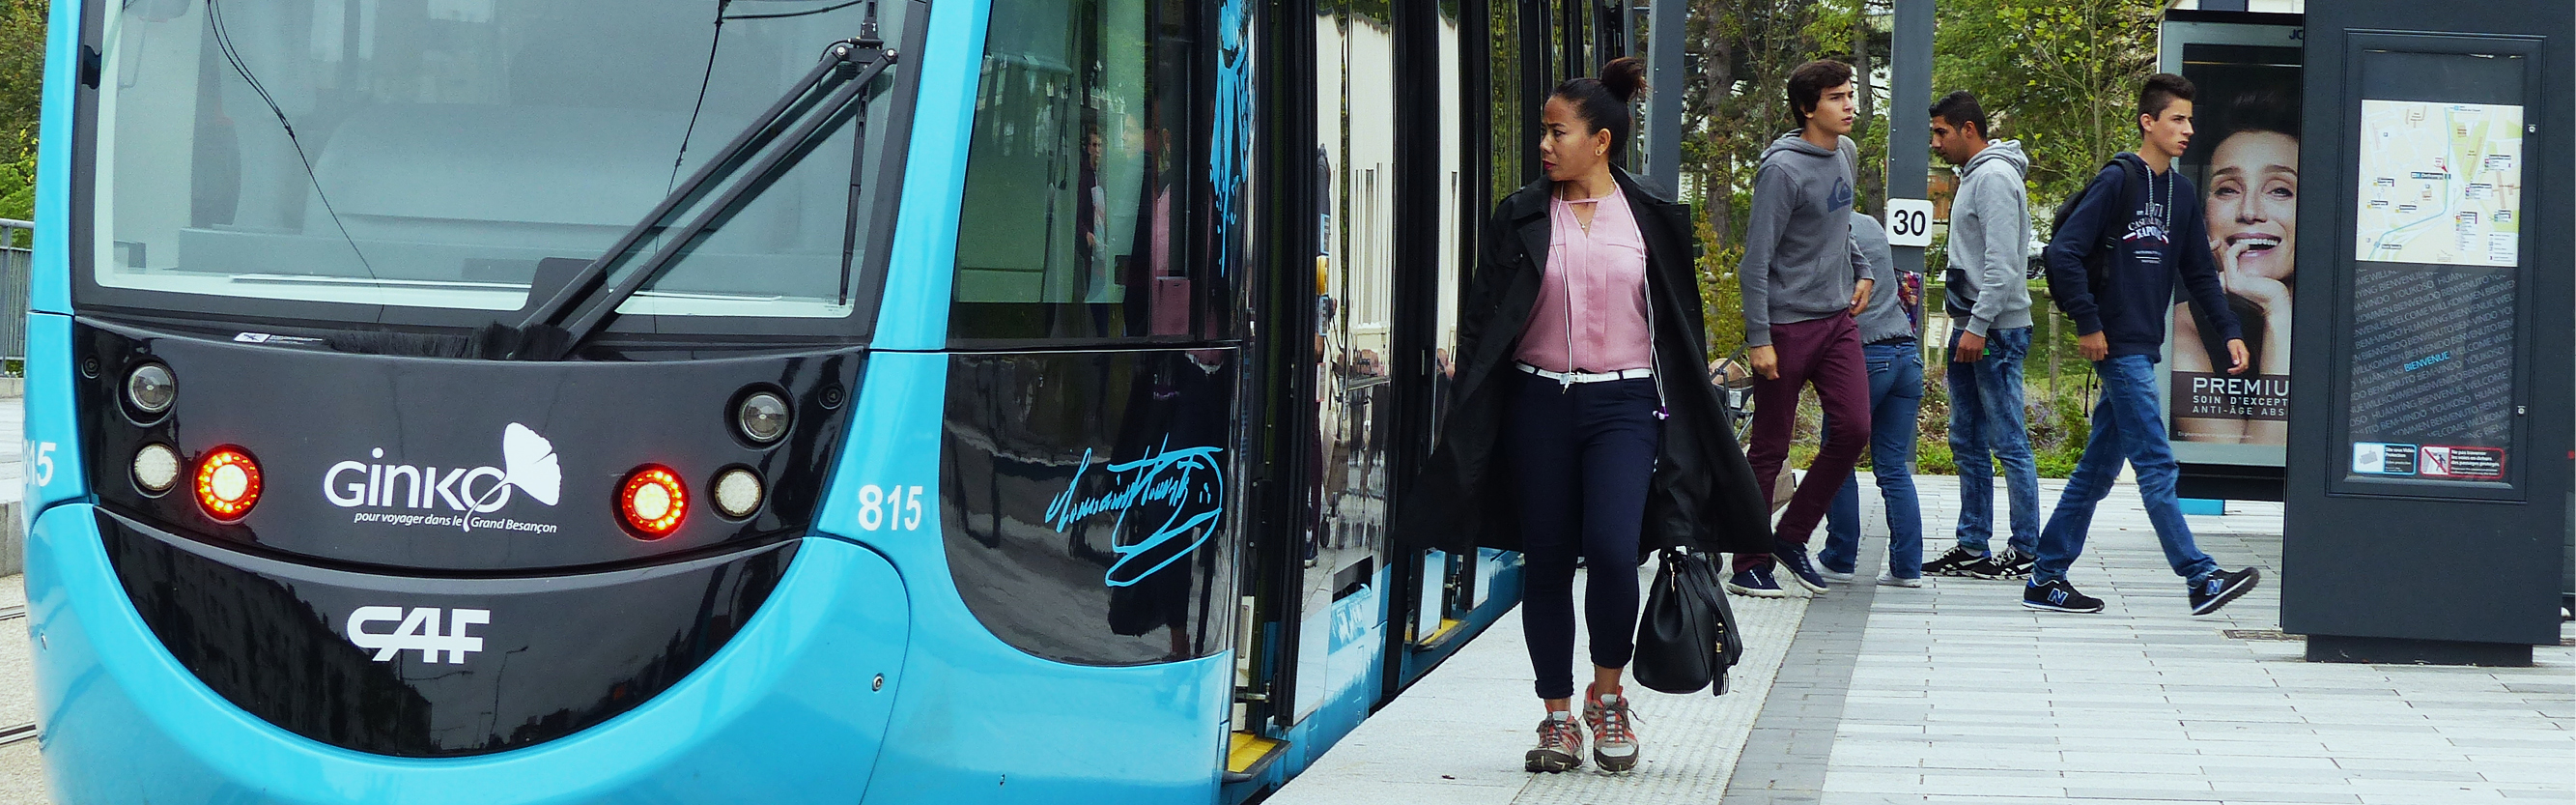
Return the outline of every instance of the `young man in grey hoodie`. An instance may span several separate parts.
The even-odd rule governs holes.
[[[1869,299],[1873,283],[1851,228],[1850,213],[1855,196],[1856,147],[1846,135],[1853,128],[1855,93],[1852,68],[1839,62],[1819,60],[1796,67],[1787,85],[1788,101],[1801,130],[1781,136],[1766,151],[1756,175],[1739,273],[1748,357],[1756,376],[1754,414],[1747,457],[1761,490],[1773,489],[1787,457],[1801,387],[1814,385],[1828,423],[1820,449],[1774,530],[1774,554],[1737,554],[1727,589],[1746,596],[1783,597],[1787,594],[1771,572],[1775,559],[1792,581],[1814,594],[1828,588],[1807,552],[1806,544],[1870,439],[1869,380],[1855,317]]]
[[[1927,573],[1993,579],[2028,577],[2041,530],[2036,469],[2024,416],[2023,365],[2031,344],[2032,322],[2025,269],[2031,226],[2024,180],[2029,162],[2017,141],[1990,141],[1987,117],[1972,94],[1958,90],[1930,107],[1932,146],[1945,162],[1957,166],[1958,182],[1950,212],[1946,307],[1953,321],[1946,378],[1950,399],[1949,439],[1958,471],[1961,495],[1954,547],[1923,567]],[[1998,553],[1987,548],[1993,532],[1993,467],[2002,466],[2010,508],[2008,548]]]

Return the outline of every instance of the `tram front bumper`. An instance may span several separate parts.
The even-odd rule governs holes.
[[[252,801],[290,803],[366,802],[435,805],[601,802],[845,801],[868,786],[900,681],[910,618],[904,581],[882,556],[847,541],[807,539],[776,590],[730,643],[685,679],[645,704],[582,732],[524,749],[456,759],[396,758],[337,748],[285,731],[245,712],[208,688],[172,657],[134,610],[108,562],[91,505],[65,503],[42,512],[28,534],[26,575],[43,755],[55,798],[63,803]]]

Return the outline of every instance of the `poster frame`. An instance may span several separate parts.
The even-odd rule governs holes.
[[[2341,131],[2332,146],[2340,170],[2328,198],[2337,210],[2324,259],[2317,260],[2336,274],[2328,333],[2350,334],[2358,321],[2352,277],[2361,264],[2350,247],[2357,239],[2358,223],[2350,214],[2360,195],[2351,169],[2359,165],[2364,59],[2373,51],[2474,57],[2508,55],[2522,57],[2522,105],[2526,111],[2521,170],[2525,187],[2533,187],[2539,156],[2556,146],[2555,132],[2540,125],[2548,107],[2547,39],[2539,36],[2500,34],[2474,36],[2442,33],[2355,30],[2347,32],[2341,51],[2340,97],[2353,100],[2337,110]],[[2517,411],[2503,444],[2506,454],[2504,477],[2497,481],[2435,480],[2360,476],[2331,468],[2349,465],[2352,440],[2349,417],[2342,415],[2351,401],[2353,346],[2347,337],[2330,338],[2322,378],[2326,398],[2336,403],[2324,447],[2335,454],[2319,456],[2329,469],[2324,475],[2327,497],[2364,497],[2528,502],[2530,462],[2543,458],[2535,454],[2534,422],[2530,414],[2540,357],[2534,353],[2537,309],[2536,233],[2523,230],[2519,259],[2509,272],[2515,283],[2512,395],[2509,402]],[[2546,200],[2526,190],[2524,213],[2527,217]]]
[[[2305,15],[2250,12],[2197,12],[2179,10],[2168,12],[2160,31],[2157,70],[2180,75],[2185,73],[2185,48],[2190,45],[2251,45],[2305,50]],[[2197,477],[2215,474],[2237,477],[2271,477],[2264,485],[2277,483],[2278,474],[2286,464],[2288,445],[2225,444],[2168,438],[2169,447],[2177,463],[2184,465],[2186,485]],[[2177,406],[2173,405],[2174,323],[2170,312],[2165,318],[2164,342],[2155,375],[2157,397],[2168,433],[2173,434]],[[2240,468],[2262,468],[2252,473],[2226,472]],[[2301,137],[2302,154],[2308,149],[2308,137]],[[2197,181],[2202,192],[2206,193],[2206,183]],[[2242,489],[2228,496],[2244,496]],[[2278,500],[2278,490],[2267,496]],[[2296,380],[2291,394],[2299,393]],[[2203,99],[2216,100],[2204,91]],[[2301,377],[2294,366],[2293,377]]]

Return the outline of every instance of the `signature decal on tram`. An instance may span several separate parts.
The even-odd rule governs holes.
[[[477,527],[545,534],[558,531],[556,524],[481,516],[499,511],[510,504],[515,490],[549,507],[558,503],[561,483],[560,463],[550,441],[520,423],[511,423],[505,428],[502,441],[503,466],[448,468],[424,465],[387,464],[345,460],[330,466],[322,480],[322,493],[335,507],[374,510],[354,512],[351,522],[407,526],[452,526],[469,531]],[[382,460],[385,450],[375,447],[371,457]]]
[[[451,610],[429,607],[364,606],[355,609],[346,621],[345,630],[350,641],[360,648],[377,650],[371,659],[377,662],[392,661],[401,651],[418,650],[423,663],[443,661],[448,664],[462,664],[468,654],[483,650],[484,638],[467,633],[470,627],[490,624],[490,610],[460,608]],[[389,632],[369,631],[366,626],[379,623],[396,624]],[[442,613],[446,622],[445,631],[441,629]]]
[[[1081,494],[1085,475],[1092,467],[1092,451],[1086,450],[1073,478],[1046,510],[1047,521],[1059,534],[1094,516],[1115,512],[1113,549],[1118,558],[1108,567],[1103,580],[1110,587],[1127,587],[1190,554],[1214,535],[1214,522],[1223,515],[1224,497],[1222,470],[1217,458],[1224,448],[1200,447],[1171,450],[1167,445],[1141,459],[1109,464],[1104,468],[1113,476],[1107,492],[1085,496]],[[1163,508],[1163,517],[1140,539],[1127,543],[1128,517],[1136,508]]]

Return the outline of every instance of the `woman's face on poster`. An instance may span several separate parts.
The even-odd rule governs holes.
[[[2248,131],[2230,135],[2212,151],[2205,224],[2222,267],[2231,251],[2239,268],[2277,281],[2289,278],[2294,272],[2296,202],[2298,191],[2298,141],[2289,135],[2267,131]]]

